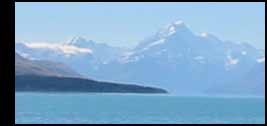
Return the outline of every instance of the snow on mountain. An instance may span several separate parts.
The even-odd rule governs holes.
[[[194,93],[201,93],[209,87],[223,84],[227,82],[237,82],[243,78],[244,74],[251,70],[255,65],[256,62],[260,55],[259,50],[246,43],[238,43],[220,40],[215,36],[209,33],[203,33],[199,35],[194,34],[187,26],[184,22],[180,21],[172,23],[161,29],[154,35],[142,41],[133,49],[117,60],[100,68],[98,72],[110,74],[108,76],[103,74],[97,78],[99,79],[128,82],[142,83],[165,88],[177,94]]]
[[[94,71],[98,70],[99,66],[99,65],[106,64],[113,60],[120,55],[121,55],[124,50],[120,48],[116,47],[108,46],[110,45],[95,42],[91,40],[86,40],[85,38],[81,37],[75,37],[70,40],[70,41],[63,43],[37,43],[39,42],[31,43],[16,43],[16,52],[17,52],[22,55],[26,57],[24,58],[32,59],[47,60],[59,62],[66,64],[70,66],[82,75],[90,77],[94,75]]]
[[[189,30],[187,26],[183,21],[179,20],[174,22],[170,24],[169,24],[161,29],[161,30],[158,31],[157,34],[159,36],[162,38],[163,38],[174,35],[175,33],[176,35],[179,34],[185,35],[188,34],[188,35],[192,34],[190,30]]]
[[[263,59],[263,52],[247,43],[243,42],[238,43],[229,41],[224,41],[211,34],[206,32],[199,34],[193,33],[183,21],[176,21],[167,25],[151,36],[143,40],[134,48],[130,50],[117,47],[113,47],[106,44],[96,42],[80,37],[75,37],[69,41],[60,45],[48,45],[44,44],[30,45],[16,44],[16,50],[28,57],[34,58],[49,59],[53,61],[59,61],[67,64],[83,75],[86,75],[92,78],[100,80],[133,83],[140,83],[149,86],[154,86],[167,89],[172,93],[184,95],[201,94],[212,87],[221,86],[228,84],[241,83],[245,75],[251,82],[259,84],[258,79],[249,79],[245,73],[251,73],[251,70],[254,69],[256,64],[265,62],[265,55]],[[239,88],[239,84],[234,88]]]
[[[56,43],[41,43],[35,42],[37,43],[16,43],[16,45],[15,50],[20,54],[24,54],[24,56],[27,55],[25,58],[39,60],[45,60],[57,62],[65,64],[69,66],[73,69],[77,71],[79,73],[85,76],[87,75],[88,71],[88,66],[89,66],[91,62],[89,61],[93,59],[93,50],[89,48],[85,48],[77,47],[72,45],[68,45],[60,43],[54,44]],[[82,69],[81,70],[81,66],[86,67]]]
[[[223,84],[218,84],[211,87],[208,87],[206,91],[207,94],[211,94],[229,95],[229,94],[234,95],[250,95],[265,96],[265,63],[257,63],[259,64],[254,64],[254,66],[246,72],[241,73],[239,73],[243,75],[241,77],[232,79],[232,81],[228,81]]]
[[[264,57],[257,59],[257,62],[260,63],[265,63],[265,57]]]

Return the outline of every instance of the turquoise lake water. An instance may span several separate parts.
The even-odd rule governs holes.
[[[108,123],[162,123],[175,123],[179,124],[184,123],[249,123],[256,123],[265,124],[265,98],[253,97],[248,98],[242,97],[237,98],[221,97],[189,97],[161,95],[148,95],[126,94],[98,94],[76,93],[15,93],[15,123],[18,124],[24,123],[53,124],[61,123],[70,124],[75,124]]]

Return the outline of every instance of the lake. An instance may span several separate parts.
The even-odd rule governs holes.
[[[185,123],[199,123],[203,124],[210,123],[248,123],[252,124],[256,123],[265,124],[265,97],[205,97],[187,96],[189,97],[181,96],[162,95],[128,94],[105,94],[83,93],[21,93],[15,92],[15,123],[18,124],[28,123],[39,124],[62,124],[84,124],[107,123],[114,123],[118,124],[123,123],[128,123],[132,124],[137,123],[174,123],[178,124]]]

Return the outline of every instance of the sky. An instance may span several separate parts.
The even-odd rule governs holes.
[[[98,2],[76,3],[72,2],[68,3],[58,3],[54,2],[50,3],[34,3],[24,2],[22,3],[16,2],[15,7],[15,37],[16,42],[65,42],[76,36],[80,36],[89,40],[93,40],[97,42],[111,44],[109,45],[132,47],[145,38],[151,36],[164,26],[178,20],[182,20],[195,34],[200,34],[203,32],[207,32],[216,36],[223,40],[229,40],[237,42],[246,42],[250,43],[258,48],[265,48],[265,3],[255,3],[251,2],[247,3],[243,2],[237,3],[229,2],[231,3],[205,2],[200,3],[170,2],[160,2],[156,3],[148,2],[149,3],[141,2],[142,3],[134,2],[125,2],[121,3],[117,2],[109,3]]]

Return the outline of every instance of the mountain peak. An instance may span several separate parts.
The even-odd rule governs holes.
[[[177,20],[179,21],[176,21],[172,23],[167,26],[169,30],[175,30],[176,31],[180,29],[187,29],[187,27],[185,23],[181,20]]]
[[[67,45],[71,45],[76,46],[82,48],[90,48],[94,46],[95,44],[95,42],[91,40],[87,40],[86,38],[78,36],[76,36],[74,37],[65,43]]]
[[[78,36],[76,36],[72,38],[66,43],[71,44],[73,44],[81,42],[83,42],[87,41],[84,37]]]
[[[158,33],[159,36],[164,37],[170,36],[174,34],[185,32],[189,32],[191,31],[187,28],[186,24],[181,20],[177,20],[179,21],[175,21],[162,28]]]

